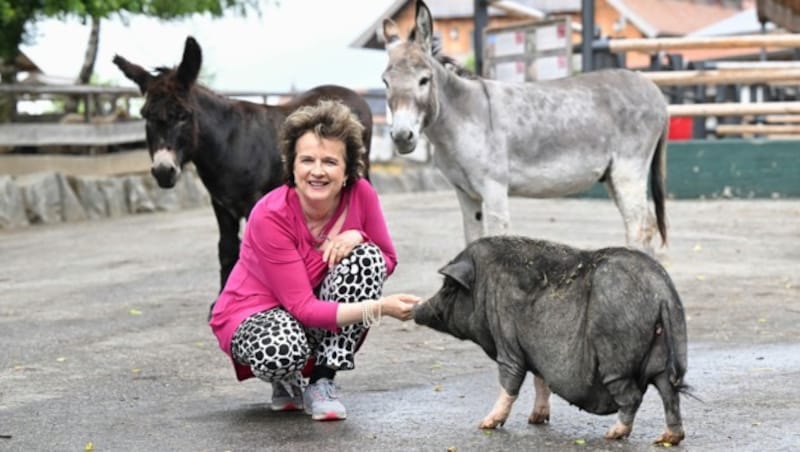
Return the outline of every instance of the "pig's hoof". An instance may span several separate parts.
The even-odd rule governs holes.
[[[529,424],[545,424],[549,423],[550,417],[549,411],[538,411],[534,410],[534,412],[529,416],[528,421]]]
[[[604,438],[607,439],[620,439],[625,438],[630,435],[632,430],[632,426],[626,425],[618,421],[615,425],[614,425],[605,433]]]
[[[683,440],[685,435],[682,430],[675,432],[668,428],[654,441],[654,444],[662,444],[677,445]]]
[[[483,419],[479,425],[479,429],[494,429],[500,426],[504,425],[504,420],[498,420],[491,417],[486,417],[488,418]]]

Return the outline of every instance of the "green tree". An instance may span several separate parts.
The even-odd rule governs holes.
[[[49,17],[65,18],[76,17],[92,24],[84,62],[77,78],[77,83],[88,83],[92,74],[97,54],[101,19],[119,15],[124,18],[133,15],[144,15],[168,20],[183,18],[196,14],[209,14],[215,17],[220,17],[228,10],[240,15],[246,15],[249,9],[260,13],[260,0],[0,0],[0,83],[14,83],[17,74],[16,63],[19,53],[19,45],[31,39],[29,33],[37,20]],[[0,96],[0,122],[7,120],[14,115],[14,102],[8,96]]]

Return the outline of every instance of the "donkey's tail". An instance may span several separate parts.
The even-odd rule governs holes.
[[[650,169],[650,188],[655,207],[657,225],[662,241],[662,246],[667,245],[667,229],[665,207],[666,190],[665,186],[666,182],[666,148],[668,125],[668,121],[658,140],[651,164]]]

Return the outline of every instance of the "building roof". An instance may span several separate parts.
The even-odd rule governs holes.
[[[735,8],[722,6],[721,4],[706,4],[683,0],[606,0],[609,4],[642,32],[645,37],[683,36],[738,14],[742,10]]]
[[[15,65],[18,71],[31,72],[41,72],[41,69],[24,53],[20,50],[18,54],[15,59]]]
[[[351,43],[350,47],[359,48],[383,49],[382,23],[385,18],[396,20],[398,15],[407,7],[413,7],[414,0],[396,0],[366,29]],[[474,0],[426,0],[426,4],[432,13],[434,20],[468,18],[474,18]],[[516,3],[524,7],[541,11],[546,14],[558,12],[571,12],[580,11],[581,5],[581,0],[513,0],[505,3]],[[487,13],[491,16],[503,16],[508,14],[504,10],[490,6]]]
[[[758,34],[762,32],[762,24],[759,20],[755,8],[749,8],[711,25],[691,32],[686,36],[704,37],[745,35]],[[764,24],[766,31],[772,31],[776,28],[774,24],[770,23]]]

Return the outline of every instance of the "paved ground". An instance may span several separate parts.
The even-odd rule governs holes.
[[[491,407],[497,392],[496,369],[477,347],[423,328],[388,319],[373,331],[359,356],[357,369],[338,377],[350,419],[335,423],[314,423],[301,414],[275,414],[268,411],[269,388],[256,380],[238,383],[205,322],[207,307],[216,292],[215,225],[210,208],[0,232],[0,451],[80,451],[90,442],[96,451],[403,450],[583,450],[646,451],[663,426],[663,415],[655,390],[647,394],[631,439],[608,443],[601,438],[612,417],[588,415],[554,397],[552,423],[541,428],[526,424],[532,397],[527,384],[505,427],[487,434],[476,429],[477,423]],[[688,379],[704,403],[684,398],[683,408],[687,438],[678,450],[797,450],[800,440],[800,201],[669,201],[670,245],[659,256],[674,278],[689,315],[690,350]],[[453,192],[382,196],[401,263],[385,290],[431,295],[441,282],[436,270],[461,249],[462,233]],[[589,247],[623,243],[621,219],[609,202],[600,200],[512,200],[514,232]]]

